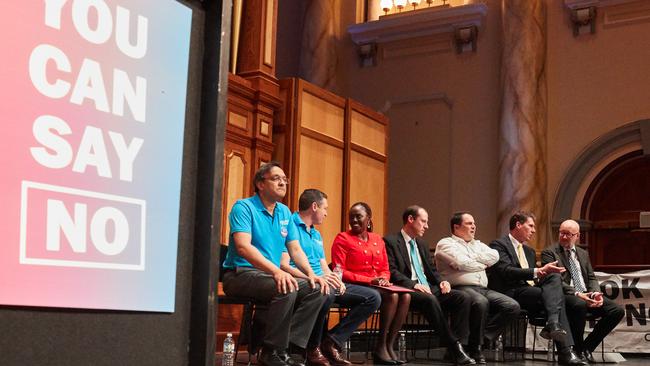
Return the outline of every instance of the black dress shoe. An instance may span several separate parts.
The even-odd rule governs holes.
[[[265,366],[288,366],[284,359],[276,350],[267,347],[263,347],[260,355],[258,361],[260,365]]]
[[[481,365],[485,365],[487,364],[485,356],[482,353],[480,346],[471,346],[468,348],[469,352],[469,356],[473,359],[474,359],[476,364]]]
[[[449,356],[449,360],[453,361],[457,365],[463,366],[468,365],[475,365],[476,361],[468,355],[460,342],[456,342],[456,343],[448,347],[447,353]]]
[[[558,322],[549,322],[540,332],[540,336],[545,339],[549,340],[551,339],[555,341],[560,342],[564,341],[567,333],[560,325]]]
[[[558,364],[562,365],[577,366],[581,366],[588,365],[588,363],[580,358],[571,347],[567,347],[567,348],[559,353],[558,358]]]
[[[281,359],[283,359],[285,363],[289,366],[305,366],[305,364],[297,359],[293,358],[285,351],[286,352],[279,352],[278,355]]]
[[[586,350],[582,352],[582,354],[583,358],[590,363],[594,363],[596,362],[593,355],[591,351],[587,350]]]
[[[373,361],[374,364],[385,365],[394,365],[392,366],[398,365],[397,361],[396,361],[392,359],[384,359],[377,355],[378,354],[373,353],[372,355]]]

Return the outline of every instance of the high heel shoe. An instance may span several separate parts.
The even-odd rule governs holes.
[[[394,366],[398,365],[397,361],[390,359],[384,359],[375,353],[372,354],[373,363],[379,365],[389,365]]]

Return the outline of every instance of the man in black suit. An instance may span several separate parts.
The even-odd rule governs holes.
[[[565,309],[564,295],[562,289],[560,273],[566,270],[562,267],[558,267],[556,262],[550,262],[540,268],[536,268],[536,255],[534,249],[524,244],[530,240],[535,232],[534,216],[530,213],[524,212],[517,212],[511,218],[509,224],[510,233],[502,238],[493,241],[489,245],[499,253],[499,261],[489,269],[488,280],[488,286],[492,289],[503,293],[518,301],[521,307],[534,314],[542,310],[546,310],[547,323],[540,333],[543,338],[552,339],[558,344],[559,354],[559,363],[566,365],[585,365],[586,361],[577,355],[573,349],[573,342]]]
[[[565,220],[559,228],[559,243],[545,249],[542,253],[542,263],[556,262],[567,269],[562,275],[562,285],[565,296],[566,309],[576,350],[582,353],[583,357],[593,363],[592,352],[617,325],[624,316],[624,309],[609,299],[604,297],[600,291],[600,287],[590,263],[588,252],[575,244],[579,242],[580,234],[580,226],[575,220]],[[593,331],[584,339],[585,318],[588,313],[602,318],[595,324]]]
[[[462,343],[467,344],[469,332],[470,297],[461,291],[451,289],[451,285],[446,281],[442,281],[431,260],[428,245],[420,239],[428,227],[428,212],[419,206],[410,206],[403,213],[403,227],[399,233],[384,237],[391,275],[391,280],[394,284],[414,290],[411,294],[411,305],[425,316],[430,325],[439,333],[448,346],[449,353],[458,365],[468,365],[477,363],[465,351]],[[443,310],[451,313],[453,332],[449,327],[447,317]]]

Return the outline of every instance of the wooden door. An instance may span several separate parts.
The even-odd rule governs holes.
[[[587,233],[587,242],[594,267],[605,272],[616,273],[650,268],[650,228],[640,228],[639,218],[641,212],[650,212],[650,194],[648,190],[650,186],[650,155],[643,155],[640,150],[626,155],[609,164],[594,180],[587,192],[582,216],[592,222],[592,229]]]

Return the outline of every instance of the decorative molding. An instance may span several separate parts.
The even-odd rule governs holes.
[[[454,33],[456,29],[473,26],[480,27],[488,9],[487,5],[482,3],[455,6],[426,8],[382,17],[378,20],[352,25],[347,28],[353,42],[358,45],[373,43],[379,44],[441,33]]]
[[[577,9],[589,7],[593,6],[598,8],[603,7],[631,3],[635,2],[639,2],[639,0],[564,0],[565,6],[570,9]]]
[[[590,33],[594,35],[596,28],[595,26],[597,9],[602,8],[604,15],[601,20],[605,26],[611,26],[650,20],[650,2],[641,0],[564,0],[565,5],[570,14],[570,18],[573,25],[574,37],[584,32],[585,29],[589,29]]]
[[[231,125],[241,128],[243,130],[247,130],[248,124],[248,120],[246,115],[242,115],[242,114],[231,111],[229,111],[228,114],[228,124]]]
[[[267,121],[263,121],[263,119],[260,123],[260,129],[259,133],[264,136],[269,137],[270,133],[269,134],[270,128],[270,123]]]
[[[646,22],[650,20],[650,2],[646,1],[638,1],[625,6],[618,6],[607,8],[603,18],[603,26],[615,26],[630,23],[634,23],[642,21]]]
[[[581,187],[593,168],[627,145],[635,143],[640,143],[642,139],[642,128],[650,123],[650,120],[640,120],[615,129],[600,137],[590,144],[576,159],[571,165],[564,177],[558,189],[552,211],[552,222],[557,222],[569,217],[571,217],[573,207],[576,200],[582,201],[583,197],[579,197],[579,192]]]
[[[381,55],[384,60],[433,54],[453,51],[454,45],[451,39],[443,35],[439,35],[425,38],[421,38],[413,42],[405,42],[393,43],[382,46],[382,50]]]
[[[414,96],[398,97],[390,100],[386,100],[383,107],[378,111],[383,114],[386,115],[389,110],[395,105],[423,102],[436,101],[441,101],[447,106],[449,110],[453,109],[453,101],[448,97],[446,93],[432,93],[434,94],[420,95]]]

